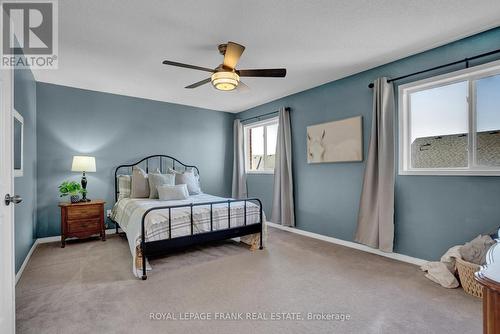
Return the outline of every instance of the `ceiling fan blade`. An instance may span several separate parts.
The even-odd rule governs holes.
[[[246,92],[250,90],[250,87],[243,82],[241,81],[240,80],[236,89],[239,91],[244,92]]]
[[[209,68],[197,66],[195,65],[186,64],[172,61],[164,60],[162,63],[166,65],[168,65],[186,68],[204,71],[212,73],[214,72],[214,70]]]
[[[196,88],[200,86],[210,82],[211,80],[211,78],[206,78],[208,79],[205,79],[201,81],[197,82],[185,87],[185,88],[189,89]]]
[[[239,44],[232,42],[228,42],[227,44],[223,62],[223,65],[231,69],[235,69],[236,65],[245,49],[245,47]]]
[[[236,71],[240,77],[285,77],[286,75],[286,69],[284,68],[280,68],[278,69],[254,69],[240,70]]]

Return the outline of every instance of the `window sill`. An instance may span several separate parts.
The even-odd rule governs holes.
[[[274,171],[246,171],[245,173],[248,175],[273,175],[274,173]]]
[[[399,175],[404,176],[408,175],[409,176],[413,175],[428,176],[500,176],[500,170],[461,170],[429,169],[425,169],[417,170],[411,169],[413,170],[399,170]]]

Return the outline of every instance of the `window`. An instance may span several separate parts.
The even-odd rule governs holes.
[[[277,140],[278,118],[273,118],[264,121],[250,124],[244,126],[245,155],[246,173],[273,173],[275,165],[275,157]]]
[[[399,170],[402,175],[500,175],[500,61],[404,85],[399,88],[399,147],[400,153]]]
[[[13,124],[14,160],[14,177],[23,177],[23,147],[24,125],[24,119],[22,115],[14,109],[13,112],[13,120],[14,118]]]

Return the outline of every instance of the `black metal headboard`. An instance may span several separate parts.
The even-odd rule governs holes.
[[[178,170],[178,168],[185,171],[186,169],[191,168],[195,170],[199,177],[199,170],[197,166],[191,165],[187,165],[175,158],[167,155],[151,155],[140,160],[134,163],[128,164],[119,165],[115,170],[114,176],[115,190],[115,203],[118,199],[118,195],[119,195],[117,179],[118,175],[128,174],[132,175],[132,168],[135,166],[142,166],[144,170],[148,173],[150,169],[159,169],[161,173],[164,173],[168,168],[172,168],[174,170]],[[125,169],[126,173],[120,173],[121,169]]]

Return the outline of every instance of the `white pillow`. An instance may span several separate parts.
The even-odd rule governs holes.
[[[175,184],[186,184],[190,195],[196,195],[202,193],[199,180],[199,176],[195,172],[195,171],[191,169],[183,172],[179,172],[169,168],[168,173],[175,174]]]
[[[173,185],[168,185],[164,184],[166,185],[161,185],[157,187],[158,192],[160,200],[164,201],[177,200],[181,200],[186,199],[190,196],[189,195],[188,189],[186,184]]]
[[[148,180],[148,176],[143,169],[139,168],[141,167],[134,166],[132,170],[131,183],[131,191],[130,198],[148,198],[150,194],[149,184]]]
[[[158,199],[159,197],[157,189],[158,186],[165,185],[175,185],[175,175],[171,174],[150,173],[148,176],[150,193],[149,198],[152,199]]]
[[[131,193],[131,176],[129,175],[119,175],[117,176],[118,188],[118,199],[127,198],[129,198]]]

